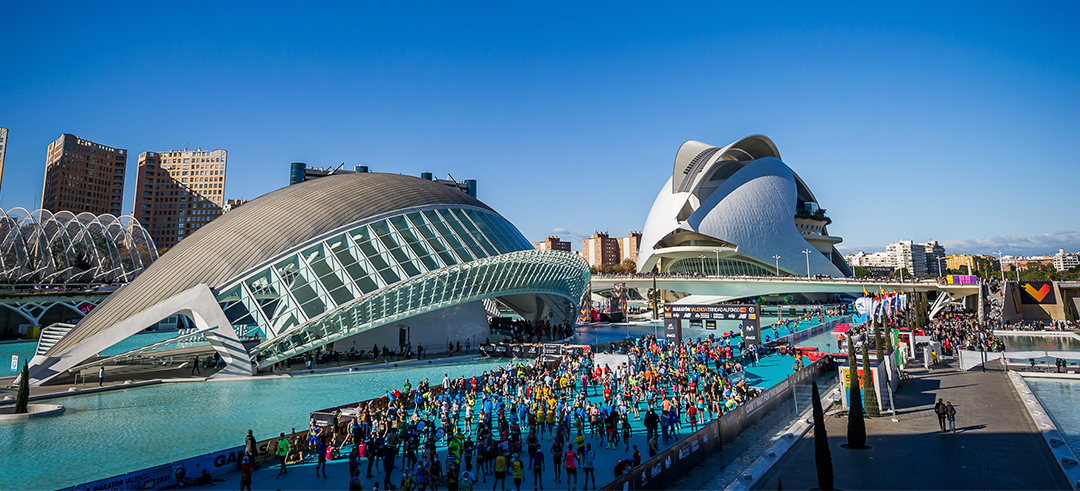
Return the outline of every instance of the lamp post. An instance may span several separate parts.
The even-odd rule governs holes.
[[[941,267],[941,262],[942,258],[941,256],[937,256],[938,270],[938,277],[945,276],[944,272]]]
[[[1003,286],[1005,284],[1003,268],[1003,265],[1001,261],[1003,252],[1000,250],[996,253],[999,257],[999,269],[1001,276],[1001,281]]]
[[[808,279],[810,277],[810,273],[809,256],[811,252],[809,249],[804,249],[806,250],[802,251],[805,255],[806,257],[807,275]]]
[[[704,260],[706,256],[704,255],[699,255],[699,258],[701,261],[702,275],[705,276],[705,273]]]
[[[716,254],[716,266],[717,268],[716,275],[714,276],[719,277],[720,268],[719,257],[719,249],[714,249],[714,253]]]
[[[779,255],[774,255],[773,257],[776,263],[776,276],[780,276],[779,274],[779,270],[778,261],[781,256]]]

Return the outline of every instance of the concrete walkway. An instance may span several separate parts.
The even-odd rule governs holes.
[[[989,489],[1071,489],[1066,478],[1009,384],[1006,372],[996,367],[981,371],[959,372],[952,368],[943,367],[928,371],[920,368],[911,370],[914,382],[899,389],[896,399],[899,423],[894,423],[887,415],[867,420],[867,450],[851,450],[841,447],[846,441],[847,418],[826,418],[836,489],[960,490]],[[817,487],[813,434],[811,430],[756,484],[755,489],[774,490],[782,483],[783,489],[808,489]],[[956,408],[957,434],[941,434],[933,407],[938,397],[951,402]]]

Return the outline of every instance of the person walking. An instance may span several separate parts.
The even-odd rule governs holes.
[[[595,476],[594,472],[595,454],[591,449],[591,444],[586,444],[585,453],[581,456],[584,479],[582,490],[587,489],[590,477],[592,477],[593,487],[594,491],[596,488]]]
[[[317,464],[315,470],[316,476],[318,479],[321,468],[322,477],[325,478],[329,477],[325,473],[327,456],[326,456],[328,448],[327,441],[327,435],[320,435],[315,446],[315,451],[317,460]]]
[[[954,434],[956,433],[956,428],[955,419],[956,411],[955,407],[951,403],[951,401],[946,402],[946,406],[945,411],[947,417],[949,430]]]
[[[197,373],[201,375],[201,371],[199,367],[199,356],[195,355],[192,366],[191,375],[195,375]]]
[[[99,379],[99,387],[103,387],[103,382],[105,371],[104,366],[100,366],[99,369],[98,375]]]
[[[258,454],[257,441],[253,436],[252,429],[249,429],[245,438],[245,450],[244,452],[245,456],[249,458],[251,462],[253,467],[255,466],[255,461]]]
[[[286,438],[283,432],[280,434],[275,453],[279,460],[280,464],[279,473],[277,477],[278,479],[283,475],[287,475],[286,459],[289,453],[290,447],[288,440]]]
[[[938,418],[941,432],[946,432],[946,428],[947,406],[940,397],[935,405],[934,410]]]
[[[536,444],[532,457],[532,462],[534,486],[534,491],[538,489],[543,489],[543,472],[545,469],[545,465],[544,454],[541,449],[539,444]]]
[[[241,470],[240,483],[240,491],[251,491],[252,474],[254,469],[254,460],[247,456],[243,457],[240,469]]]
[[[564,455],[564,465],[566,473],[566,483],[569,491],[577,490],[578,479],[577,481],[577,474],[576,455],[573,449],[573,444],[568,444],[567,449]],[[570,485],[571,475],[573,478],[573,486]]]

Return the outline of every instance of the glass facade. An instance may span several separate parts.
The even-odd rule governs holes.
[[[719,276],[775,276],[776,270],[768,268],[749,262],[726,258],[717,259],[713,257],[706,256],[702,258],[686,258],[675,261],[666,271],[672,273],[701,273],[707,276],[716,276],[719,267]]]
[[[532,245],[507,221],[482,207],[457,206],[413,209],[353,226],[307,244],[277,258],[260,269],[234,280],[214,292],[233,328],[240,333],[259,333],[259,338],[269,340],[253,350],[266,364],[378,325],[455,304],[512,293],[553,293],[579,302],[580,292],[568,292],[567,280],[580,278],[580,285],[588,284],[588,267],[574,269],[576,257],[535,257]]]

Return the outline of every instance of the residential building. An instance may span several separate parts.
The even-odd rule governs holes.
[[[205,151],[200,148],[194,151],[185,150],[174,150],[163,152],[144,152],[139,156],[136,195],[133,214],[150,233],[158,248],[170,248],[223,213],[228,151],[221,149]]]
[[[5,159],[7,145],[8,135],[8,129],[4,128],[0,128],[0,183],[2,183],[2,178]]]
[[[567,241],[562,241],[556,236],[549,236],[543,241],[534,243],[535,250],[557,250],[571,252],[571,243]]]
[[[906,269],[907,273],[916,277],[922,277],[927,275],[926,258],[925,247],[910,240],[901,240],[886,245],[886,252],[889,254],[891,265],[894,269]]]
[[[591,267],[612,266],[620,263],[619,240],[611,238],[607,233],[594,232],[594,234],[590,237],[582,239],[582,256]]]
[[[48,146],[42,195],[41,208],[54,213],[64,210],[77,214],[87,211],[96,215],[109,214],[120,216],[122,206],[127,150],[114,148],[80,138],[71,134],[64,134]]]
[[[630,232],[627,237],[617,238],[620,254],[620,263],[627,260],[631,260],[636,263],[638,257],[639,247],[642,235],[641,232]]]
[[[889,254],[885,252],[864,253],[862,250],[857,253],[844,255],[845,260],[853,267],[872,268],[892,268],[892,263]]]
[[[1077,254],[1070,253],[1066,253],[1063,248],[1059,248],[1059,252],[1052,257],[1053,265],[1056,271],[1064,271],[1080,266],[1080,259]]]
[[[941,276],[946,273],[941,269],[945,267],[945,262],[946,252],[944,247],[939,244],[935,239],[921,244],[925,250],[925,262],[928,275],[935,276]]]
[[[226,199],[221,213],[226,213],[235,209],[245,204],[249,200],[239,199]]]
[[[975,274],[979,271],[995,272],[999,270],[1001,262],[998,258],[992,256],[980,255],[952,254],[954,255],[947,255],[945,261],[947,270],[960,271],[962,267],[966,267],[967,274]]]

